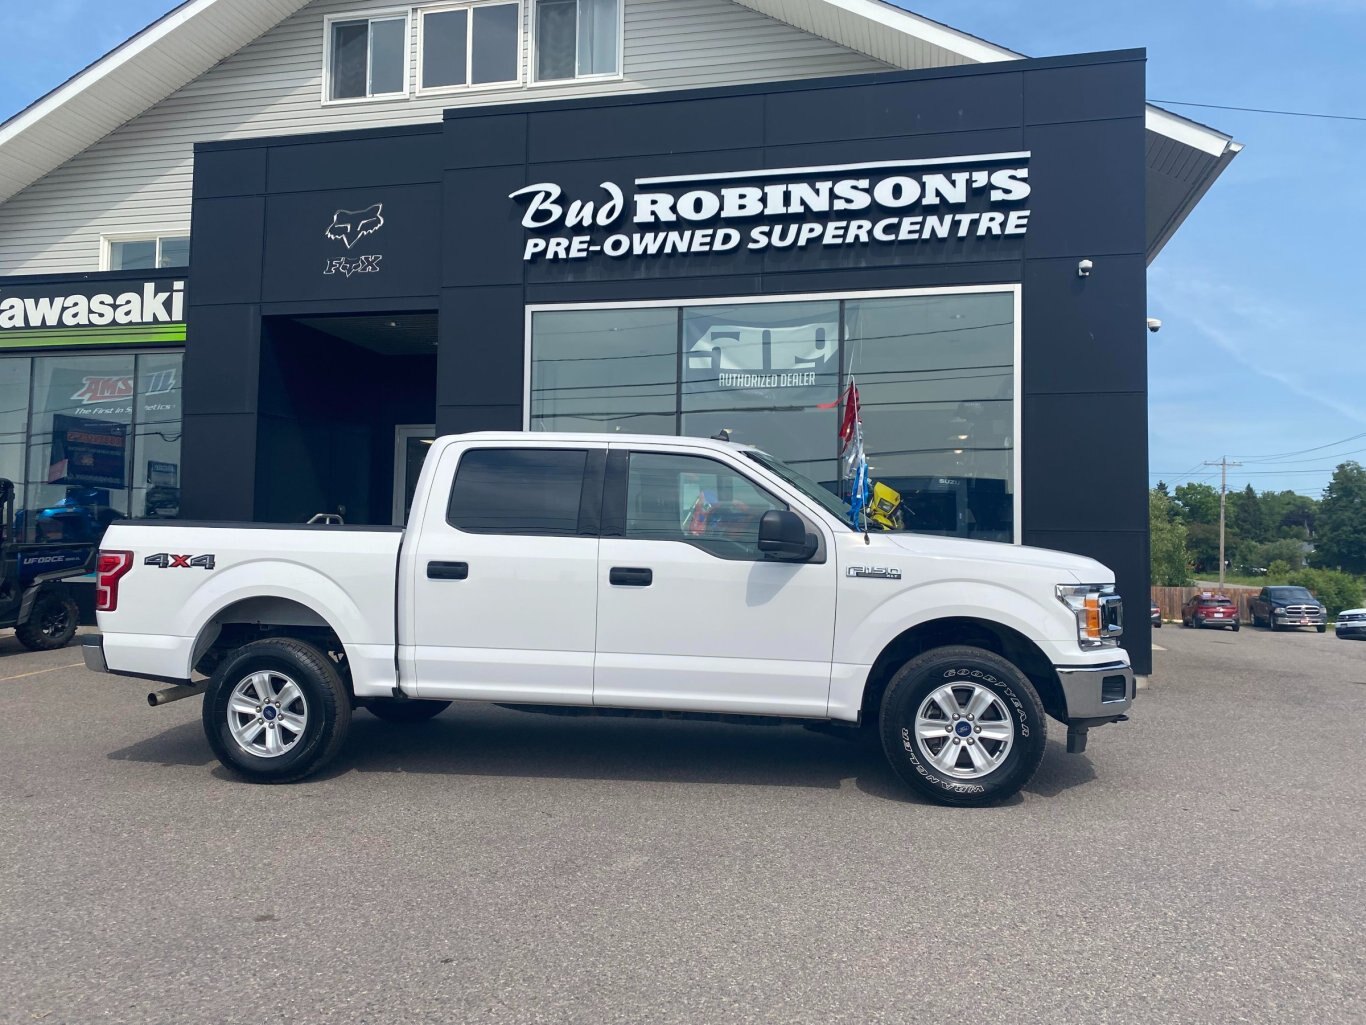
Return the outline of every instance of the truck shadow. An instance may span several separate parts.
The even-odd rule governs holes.
[[[832,737],[790,725],[742,726],[707,722],[537,715],[481,705],[449,710],[427,723],[407,725],[388,724],[357,710],[348,741],[334,762],[302,785],[335,780],[350,773],[412,773],[453,776],[562,779],[838,789],[848,780],[869,797],[908,803],[926,803],[903,787],[875,746],[858,740]],[[107,755],[112,760],[129,760],[165,766],[200,767],[215,762],[196,719]],[[1068,756],[1059,742],[1050,742],[1039,770],[1025,792],[1051,797],[1096,778],[1087,756]],[[217,765],[213,775],[225,779],[237,778]]]

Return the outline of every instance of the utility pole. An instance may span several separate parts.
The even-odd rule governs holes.
[[[1221,467],[1220,510],[1219,533],[1219,589],[1223,591],[1225,582],[1225,533],[1226,511],[1227,477],[1227,469],[1231,466],[1242,466],[1240,462],[1230,462],[1225,455],[1218,461],[1205,461],[1204,465]]]

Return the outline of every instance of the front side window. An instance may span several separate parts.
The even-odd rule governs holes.
[[[554,536],[575,536],[578,532],[587,451],[566,449],[495,449],[468,450],[460,459],[450,497],[447,518],[452,527],[472,533]]]
[[[621,0],[535,0],[536,80],[544,82],[587,77],[617,75],[620,71]]]
[[[764,512],[787,507],[757,487],[753,482],[720,462],[704,457],[636,452],[629,457],[625,538],[690,543],[720,558],[759,560],[764,558],[757,546],[759,523]]]
[[[145,238],[109,240],[107,269],[113,271],[150,269],[188,266],[190,241],[189,236],[150,236]]]
[[[407,13],[331,22],[329,32],[329,100],[355,99],[407,94],[406,58],[407,54]]]
[[[421,88],[427,90],[519,82],[520,78],[520,8],[517,3],[491,2],[469,4],[424,10],[421,16]]]

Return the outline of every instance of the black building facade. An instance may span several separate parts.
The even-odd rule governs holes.
[[[838,402],[852,380],[860,394],[872,476],[901,493],[905,529],[1078,551],[1111,565],[1133,610],[1148,590],[1146,352],[1146,263],[1167,202],[1145,163],[1144,54],[1127,51],[847,78],[449,110],[443,124],[203,144],[195,152],[192,257],[186,283],[182,434],[176,459],[154,455],[144,485],[176,483],[179,515],[196,518],[297,521],[332,512],[354,523],[401,523],[426,440],[437,434],[493,428],[733,436],[760,445],[838,491]],[[1147,617],[1131,614],[1126,637],[1138,672],[1150,671]]]

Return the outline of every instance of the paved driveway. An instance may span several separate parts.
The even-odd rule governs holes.
[[[1195,632],[1168,625],[1158,634],[1157,677],[1128,724],[1094,731],[1087,755],[1066,756],[1057,727],[1037,779],[1013,804],[986,810],[947,810],[904,797],[874,754],[800,728],[542,717],[483,706],[455,707],[424,726],[389,726],[361,712],[338,763],[324,777],[288,788],[241,785],[219,770],[200,734],[198,698],[150,710],[139,682],[85,674],[76,649],[31,656],[0,636],[0,1021],[210,1023],[513,1023],[936,1022],[1361,1022],[1366,1003],[1366,644],[1311,633]]]

